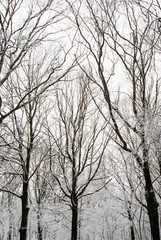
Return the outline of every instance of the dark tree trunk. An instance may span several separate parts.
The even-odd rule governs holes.
[[[135,233],[133,225],[133,219],[131,211],[131,202],[128,202],[128,207],[127,211],[129,220],[131,225],[130,228],[131,240],[135,240]]]
[[[78,224],[78,201],[77,196],[74,196],[72,200],[72,229],[71,240],[77,240]]]
[[[41,216],[40,203],[38,203],[38,207],[37,220],[37,226],[38,236],[38,240],[42,240],[43,238],[42,239],[43,230],[41,226]]]
[[[29,147],[27,148],[27,152],[26,163],[23,167],[23,181],[22,194],[21,198],[22,206],[22,214],[20,230],[20,240],[27,240],[27,236],[28,218],[29,208],[28,203],[28,199],[29,181],[29,172],[31,156],[31,153],[33,145],[34,136],[32,127],[32,123],[33,117],[31,117],[31,106],[29,102],[30,116],[30,136]],[[20,150],[22,147],[23,146],[20,146]]]
[[[38,240],[42,240],[42,232],[43,232],[40,221],[38,221]]]
[[[11,240],[12,238],[12,232],[11,225],[10,227],[7,240]]]
[[[143,168],[145,180],[145,196],[147,204],[147,209],[150,222],[151,231],[152,239],[155,240],[160,240],[160,236],[159,221],[158,206],[159,206],[156,199],[155,193],[153,187],[151,178],[150,173],[149,165],[147,161],[145,161],[144,164],[144,168]]]
[[[132,226],[130,227],[131,235],[131,240],[135,240],[135,238],[134,227]]]
[[[28,202],[28,181],[23,181],[23,194],[21,198],[22,208],[22,216],[21,220],[20,233],[20,240],[27,240],[27,232],[28,216],[29,211]]]

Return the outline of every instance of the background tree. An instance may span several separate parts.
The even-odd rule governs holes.
[[[0,3],[1,7],[0,22],[1,33],[0,46],[1,50],[0,61],[1,85],[6,81],[11,74],[18,66],[22,61],[24,57],[29,50],[42,42],[42,41],[47,40],[48,35],[52,34],[48,31],[48,27],[61,15],[57,14],[53,16],[48,15],[50,16],[44,20],[44,17],[46,17],[50,10],[54,1],[51,0],[46,2],[47,3],[39,4],[37,1],[35,2],[28,1],[28,2],[21,0],[12,0],[10,1],[4,1]]]
[[[71,17],[75,23],[79,34],[77,35],[79,40],[86,49],[86,62],[89,67],[88,72],[82,63],[79,65],[86,74],[89,79],[101,90],[106,106],[103,110],[100,108],[99,99],[94,101],[101,111],[102,115],[106,118],[107,108],[111,118],[111,123],[115,132],[115,136],[114,140],[117,146],[134,157],[137,163],[138,168],[142,171],[142,175],[144,180],[144,189],[146,204],[146,208],[150,225],[152,238],[160,240],[159,226],[158,199],[156,193],[154,182],[161,176],[157,174],[154,177],[152,165],[153,159],[151,155],[151,150],[149,142],[151,138],[149,128],[154,121],[155,117],[160,115],[160,100],[159,96],[160,86],[156,47],[159,40],[160,33],[156,32],[157,24],[156,16],[150,13],[156,10],[156,5],[151,2],[148,8],[142,9],[132,1],[121,1],[121,5],[116,1],[112,2],[102,1],[93,1],[91,2],[87,0],[84,7],[81,2],[79,5],[70,5],[74,18]],[[128,102],[130,108],[126,116],[122,110],[122,99]],[[117,75],[117,71],[115,69],[117,59],[120,65],[124,70],[121,74]],[[83,8],[86,7],[86,15],[83,14]],[[110,66],[109,71],[106,67]],[[136,141],[134,145],[131,144]]]
[[[6,123],[2,125],[1,146],[2,150],[0,155],[2,163],[4,164],[5,168],[3,171],[4,178],[1,184],[0,191],[7,192],[19,198],[21,202],[21,222],[19,232],[20,230],[20,239],[27,239],[27,232],[29,209],[29,184],[30,180],[46,157],[47,153],[46,151],[41,154],[40,147],[44,141],[43,136],[42,127],[43,129],[43,123],[49,109],[45,107],[44,102],[45,96],[37,95],[37,88],[31,92],[34,88],[35,82],[38,84],[42,81],[38,78],[40,73],[37,68],[37,65],[32,64],[32,67],[29,63],[23,70],[25,71],[21,73],[22,78],[20,83],[20,81],[9,80],[6,91],[8,95],[9,100],[8,104],[8,108],[14,109],[14,105],[17,101],[19,102],[23,93],[27,88],[28,94],[28,103],[22,108],[18,112],[13,111],[11,115],[10,113],[9,119]],[[34,159],[37,155],[38,160],[36,165],[33,164]]]
[[[99,179],[98,173],[106,147],[111,137],[111,130],[105,131],[105,127],[107,127],[107,123],[100,119],[98,117],[97,111],[91,107],[91,99],[83,76],[80,76],[75,84],[74,82],[67,84],[66,88],[62,89],[60,86],[56,93],[56,109],[54,112],[54,126],[50,128],[51,136],[56,145],[56,155],[52,161],[57,165],[57,171],[52,173],[65,197],[65,200],[69,202],[72,212],[72,216],[71,239],[74,240],[78,239],[78,224],[79,202],[82,197],[89,195],[102,188],[104,186],[97,187],[91,192],[90,190],[91,182]]]
[[[43,1],[40,4],[39,1],[29,1],[27,2],[23,0],[12,0],[10,1],[4,1],[0,3],[1,12],[0,15],[0,72],[1,76],[0,82],[0,86],[6,85],[6,82],[16,77],[21,86],[21,70],[26,64],[26,54],[29,59],[33,53],[39,59],[39,55],[44,56],[48,54],[48,58],[44,57],[44,66],[42,68],[44,72],[42,75],[42,80],[38,85],[34,84],[32,89],[38,88],[40,91],[36,94],[41,94],[42,90],[42,86],[46,88],[52,85],[56,80],[60,79],[60,69],[62,77],[72,66],[72,62],[70,61],[65,66],[66,59],[72,45],[71,43],[65,48],[61,40],[64,31],[63,24],[64,18],[63,14],[65,10],[65,5],[62,3],[61,8],[58,2],[53,0]],[[24,91],[16,106],[14,104],[14,109],[4,113],[1,107],[0,123],[13,112],[24,106],[28,102],[27,96],[29,92],[28,91]],[[2,104],[8,101],[1,96]],[[55,28],[54,32],[52,28]],[[61,68],[65,65],[63,69]]]
[[[52,156],[50,145],[50,143],[46,137],[44,139],[45,142],[45,146],[42,144],[41,148],[44,150],[39,153],[39,154],[43,155],[41,157],[43,160],[40,166],[36,169],[33,180],[33,186],[32,188],[35,194],[36,205],[37,225],[37,239],[40,240],[44,239],[45,234],[46,232],[44,228],[43,221],[43,215],[45,215],[46,209],[49,205],[51,209],[53,207],[50,205],[54,205],[56,201],[55,199],[58,199],[58,196],[56,195],[58,187],[56,181],[51,172],[51,159],[54,154]],[[36,167],[39,162],[39,160],[40,156],[35,158],[35,165]],[[45,156],[44,152],[46,152]],[[55,171],[56,173],[56,168]]]

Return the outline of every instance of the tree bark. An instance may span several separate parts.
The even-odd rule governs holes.
[[[131,202],[128,202],[128,207],[127,211],[129,220],[131,225],[130,228],[131,240],[135,240],[135,233],[133,223],[133,219],[131,211]]]
[[[22,211],[21,226],[19,232],[20,230],[20,240],[27,240],[27,232],[28,216],[29,211],[28,202],[28,181],[23,181],[23,193],[21,199],[22,207]]]
[[[77,240],[78,223],[78,200],[76,195],[75,195],[72,200],[72,204],[73,202],[72,207],[72,229],[71,240]]]
[[[147,161],[145,161],[144,164],[144,168],[143,168],[145,180],[145,196],[147,204],[147,209],[150,223],[152,239],[155,240],[160,240],[160,234],[159,221],[158,208],[159,204],[157,202],[154,190],[152,185],[152,181],[151,179],[149,165]]]
[[[38,236],[38,240],[42,240],[43,238],[42,239],[43,230],[41,226],[41,214],[40,203],[38,203],[38,207],[37,220],[37,226]]]
[[[42,240],[42,228],[39,220],[38,222],[38,240]]]

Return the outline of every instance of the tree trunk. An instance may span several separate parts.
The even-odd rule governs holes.
[[[40,221],[38,221],[38,240],[42,240],[42,229]]]
[[[7,240],[11,240],[12,238],[12,229],[10,225],[9,230]]]
[[[11,196],[12,195],[8,194],[8,203],[9,217],[9,230],[7,240],[11,240],[12,238],[12,223],[11,210]]]
[[[159,204],[157,202],[154,190],[152,185],[152,181],[151,179],[149,165],[147,161],[145,161],[144,164],[144,168],[143,168],[145,180],[145,196],[147,204],[147,209],[150,223],[152,239],[155,240],[160,240],[159,220],[158,208]]]
[[[77,196],[74,196],[72,200],[72,229],[71,240],[77,240],[77,236],[78,224],[78,201]]]
[[[41,214],[40,205],[38,202],[38,207],[37,220],[37,226],[38,236],[38,240],[42,240],[42,236],[43,230],[41,226]]]
[[[22,207],[22,211],[21,226],[19,232],[20,230],[20,240],[27,240],[27,232],[28,216],[29,211],[28,202],[28,181],[23,181],[23,193],[21,199]]]
[[[135,233],[133,223],[133,219],[131,211],[131,202],[128,201],[128,209],[127,210],[128,216],[130,223],[131,226],[130,227],[131,240],[135,240]]]

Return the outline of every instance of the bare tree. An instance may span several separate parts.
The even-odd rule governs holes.
[[[37,220],[37,238],[38,240],[42,240],[43,239],[46,232],[42,223],[42,219],[45,211],[45,206],[48,205],[48,201],[52,199],[52,203],[53,202],[58,198],[56,195],[57,183],[54,177],[51,172],[51,158],[52,158],[54,154],[52,154],[51,149],[50,143],[47,138],[46,140],[44,137],[45,145],[44,147],[42,143],[43,150],[44,149],[39,155],[41,154],[43,160],[40,166],[36,169],[33,180],[33,190],[35,194],[35,197],[37,206],[36,210]],[[38,164],[40,155],[38,158],[36,156],[35,161],[35,168]],[[47,153],[45,159],[44,156],[44,152],[46,152]],[[56,173],[56,168],[55,171]]]
[[[53,160],[57,166],[57,171],[52,172],[59,185],[59,186],[65,197],[66,201],[69,202],[72,212],[71,240],[76,240],[78,237],[78,225],[79,201],[83,196],[89,195],[102,188],[104,186],[97,187],[92,191],[90,193],[90,183],[99,179],[98,173],[105,150],[111,136],[110,129],[108,132],[104,130],[107,125],[104,121],[99,118],[96,110],[91,107],[91,99],[89,95],[86,83],[85,83],[82,75],[78,79],[79,83],[70,83],[64,89],[60,88],[56,93],[56,105],[57,107],[55,111],[56,116],[54,116],[54,130],[50,130],[52,138],[56,144],[57,154]]]
[[[8,78],[11,74],[18,66],[22,61],[25,55],[29,50],[31,48],[35,46],[43,41],[47,40],[48,35],[52,33],[48,31],[48,27],[55,22],[60,18],[60,13],[55,14],[51,16],[46,14],[49,14],[49,10],[53,7],[53,1],[55,5],[55,1],[51,0],[45,2],[39,5],[38,0],[34,2],[30,1],[27,2],[23,0],[12,0],[10,1],[4,1],[0,3],[1,12],[0,17],[0,29],[1,33],[0,44],[0,70],[1,76],[0,85],[2,85]],[[45,21],[44,16],[46,19]]]
[[[95,102],[105,119],[107,108],[111,118],[111,123],[115,132],[115,136],[114,140],[120,148],[134,157],[138,166],[142,172],[144,180],[144,191],[146,203],[147,214],[148,214],[152,238],[156,240],[160,240],[158,202],[154,183],[161,175],[153,175],[151,149],[149,143],[151,136],[149,129],[156,116],[160,117],[160,100],[159,96],[160,86],[160,79],[157,62],[157,52],[156,47],[160,38],[160,34],[156,30],[158,25],[158,21],[155,14],[150,13],[156,11],[157,6],[151,1],[148,8],[143,8],[137,5],[132,1],[119,1],[109,2],[104,0],[91,2],[87,0],[84,6],[80,0],[79,4],[69,4],[74,17],[72,20],[77,28],[79,35],[77,36],[79,40],[86,49],[87,54],[85,64],[78,64],[90,80],[98,86],[106,103],[106,110],[101,110],[99,102],[95,98]],[[128,102],[130,108],[127,115],[122,110],[122,99]],[[116,59],[124,70],[120,75],[117,74],[116,63]],[[89,71],[83,66],[88,64]],[[83,14],[84,7],[86,7],[86,14]],[[109,70],[106,68],[110,66]]]
[[[6,166],[2,173],[3,175],[0,190],[11,194],[19,198],[21,202],[21,222],[19,232],[20,230],[20,239],[23,240],[27,239],[29,207],[29,184],[30,180],[34,175],[42,162],[47,158],[47,149],[42,155],[42,143],[46,144],[43,140],[43,133],[42,131],[44,119],[45,119],[49,110],[45,104],[46,96],[38,95],[37,97],[37,88],[33,91],[35,82],[40,82],[39,76],[39,72],[36,65],[32,65],[32,68],[29,63],[23,70],[24,70],[27,79],[23,79],[21,83],[19,81],[15,82],[11,80],[8,83],[6,91],[10,100],[8,104],[8,108],[14,109],[14,104],[21,99],[22,94],[27,89],[29,93],[27,97],[28,103],[22,108],[17,112],[13,111],[10,115],[7,122],[2,125],[2,133],[0,137],[1,141],[1,148],[2,150],[0,156],[1,160]],[[36,166],[33,163],[35,158],[38,158]],[[32,89],[32,92],[29,90]]]
[[[73,65],[72,62],[65,65],[67,56],[72,46],[72,42],[65,50],[64,44],[60,39],[64,37],[63,33],[64,29],[60,24],[64,19],[65,5],[60,6],[58,2],[54,0],[42,1],[40,4],[39,1],[11,0],[10,1],[4,1],[0,3],[1,12],[0,15],[0,86],[6,85],[6,82],[16,78],[21,84],[21,69],[25,67],[27,59],[32,57],[33,53],[37,52],[37,59],[40,55],[43,56],[48,52],[48,59],[44,56],[44,66],[42,67],[44,72],[42,78],[42,80],[37,86],[35,81],[35,83],[30,91],[31,92],[38,88],[39,92],[36,94],[41,94],[43,92],[42,87],[46,89],[51,86],[62,77],[66,74]],[[15,106],[8,112],[3,113],[3,106],[6,101],[1,95],[0,108],[1,111],[0,116],[0,123],[13,112],[19,109],[28,102],[27,97],[29,92],[25,91]],[[55,30],[53,32],[53,26]],[[61,72],[61,77],[59,73]]]

